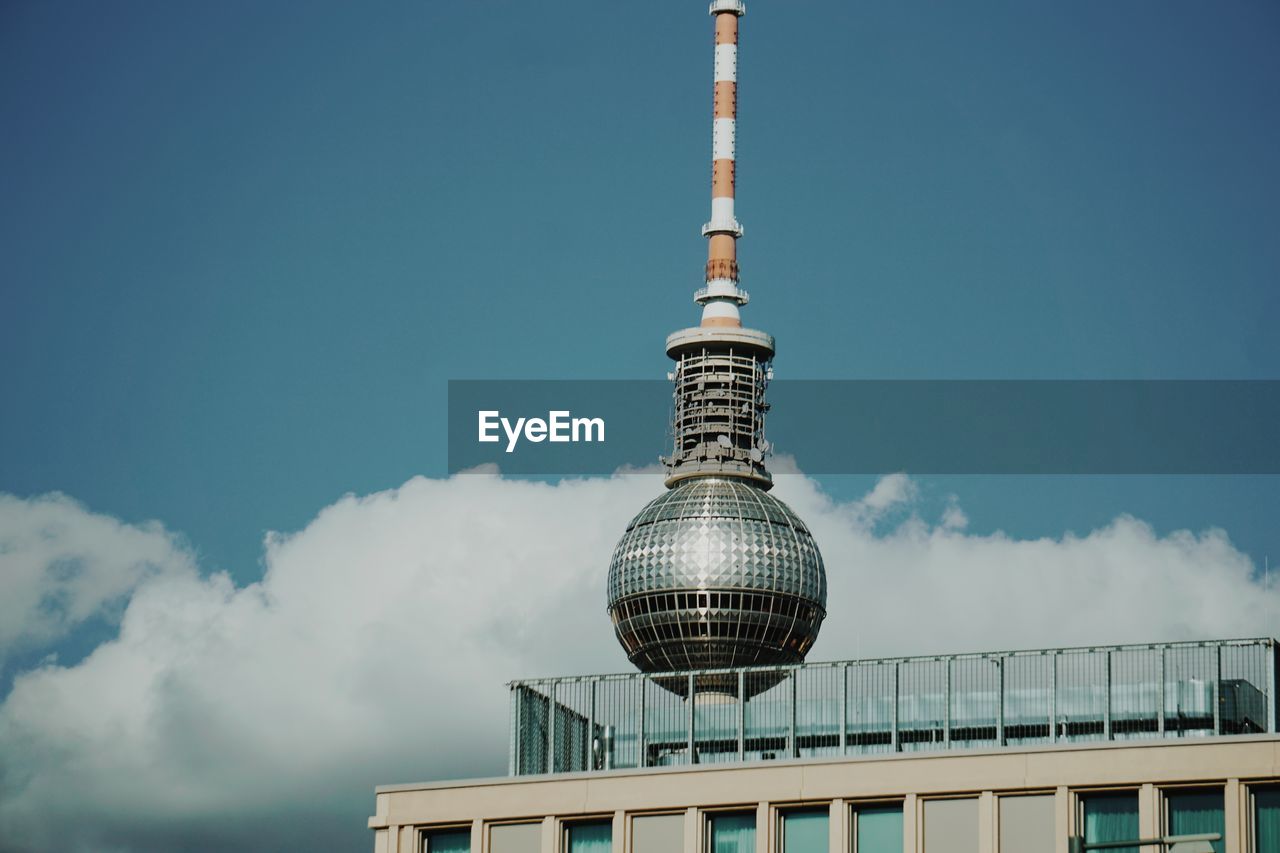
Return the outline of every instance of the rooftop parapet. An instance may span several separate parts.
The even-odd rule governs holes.
[[[938,750],[1013,748],[1041,745],[1276,732],[1276,642],[1269,638],[1136,645],[1104,646],[862,660],[659,674],[636,673],[512,681],[509,774],[520,775]]]

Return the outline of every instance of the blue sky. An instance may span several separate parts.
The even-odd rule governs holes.
[[[267,531],[297,531],[346,493],[366,494],[445,472],[445,382],[460,378],[657,378],[667,371],[662,338],[698,316],[690,295],[701,283],[710,176],[711,30],[704,3],[335,3],[57,2],[0,3],[0,400],[0,491],[26,498],[57,490],[126,525],[157,519],[193,548],[202,574],[224,569],[241,586],[260,579]],[[792,378],[1279,378],[1280,256],[1280,8],[1269,2],[790,2],[751,0],[740,57],[738,215],[748,230],[739,248],[750,323],[778,337],[777,375]],[[975,536],[1003,529],[1018,538],[1085,534],[1128,512],[1163,532],[1221,527],[1256,565],[1280,559],[1280,491],[1273,477],[929,478],[916,483],[920,512],[937,516],[957,496]],[[62,647],[69,661],[117,631],[111,619],[85,623]],[[821,484],[841,500],[867,493],[871,478],[827,477]],[[45,649],[12,658],[3,687]],[[517,676],[504,658],[491,680]],[[395,777],[381,764],[370,780]]]
[[[264,531],[295,529],[332,498],[444,471],[444,382],[451,377],[661,377],[663,334],[697,316],[688,296],[699,283],[708,192],[710,34],[699,3],[664,2],[627,10],[595,4],[256,4],[15,2],[0,10],[0,174],[7,202],[0,211],[6,310],[0,313],[1,488],[23,496],[58,489],[126,520],[158,518],[187,535],[212,565],[252,578]],[[1280,121],[1277,117],[1280,17],[1273,3],[1130,3],[824,4],[755,2],[744,24],[739,158],[743,280],[755,297],[747,318],[779,337],[778,374],[791,377],[1276,378],[1280,256]],[[1032,535],[1091,525],[1127,510],[1165,527],[1222,525],[1254,556],[1280,552],[1271,524],[1280,505],[1272,479],[958,482],[939,486],[968,495],[974,525]]]

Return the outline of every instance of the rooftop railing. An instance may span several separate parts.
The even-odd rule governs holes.
[[[520,775],[803,758],[1167,738],[1207,737],[1276,731],[1276,642],[1268,638],[877,659],[662,674],[638,673],[512,681],[510,775]]]

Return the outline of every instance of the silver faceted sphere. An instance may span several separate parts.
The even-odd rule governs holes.
[[[614,551],[610,568],[608,607],[618,638],[633,663],[645,673],[799,663],[814,643],[826,611],[826,579],[821,555],[807,527],[787,505],[746,481],[732,478],[700,477],[686,480],[649,503],[632,521]]]

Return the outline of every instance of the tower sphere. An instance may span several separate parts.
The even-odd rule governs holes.
[[[746,480],[728,477],[697,477],[681,482],[645,506],[631,522],[614,551],[609,573],[609,610],[618,638],[633,663],[644,672],[656,672],[799,663],[813,643],[826,612],[826,578],[821,555],[805,524],[786,504]]]

